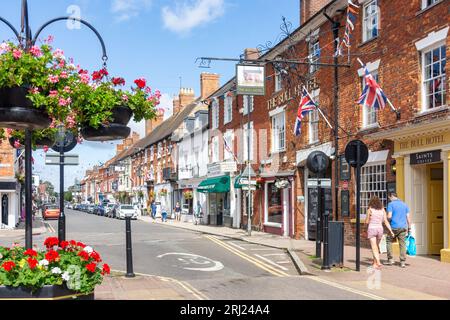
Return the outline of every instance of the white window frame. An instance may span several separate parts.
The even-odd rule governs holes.
[[[219,144],[219,137],[217,136],[213,136],[211,142],[211,163],[215,163],[219,162],[220,157]]]
[[[321,56],[317,54],[317,50],[320,50],[320,45],[319,38],[320,37],[316,36],[315,37],[311,37],[308,43],[308,48],[309,54],[308,59],[310,63],[315,63],[319,62],[320,57]],[[309,65],[309,73],[311,74],[316,72],[319,68],[319,66],[315,65]]]
[[[223,138],[226,142],[232,151],[234,151],[234,131],[232,130],[226,130],[226,131],[223,136]],[[232,153],[228,152],[225,147],[225,141],[224,143],[224,160],[231,160],[234,158]]]
[[[250,124],[250,159],[248,159],[248,134],[249,136],[248,129],[248,122],[243,125],[243,153],[243,157],[244,161],[253,161],[254,157],[254,128],[253,121],[251,121]]]
[[[319,113],[318,109],[315,110],[310,112],[308,116],[308,134],[309,132],[308,136],[309,144],[313,144],[319,142]],[[311,97],[319,106],[320,104],[319,103],[320,89],[317,89],[312,92],[311,93]]]
[[[269,114],[271,118],[271,147],[272,153],[278,153],[286,151],[286,120],[285,107],[281,107],[274,110]],[[283,126],[283,131],[279,133],[279,130],[275,129],[275,122],[280,118],[282,118]],[[280,142],[283,141],[283,143]]]
[[[249,105],[250,103],[250,113],[253,112],[254,108],[254,96],[243,95],[243,115],[247,115],[248,113]]]
[[[427,87],[427,82],[432,81],[437,78],[442,77],[442,73],[439,77],[433,77],[427,80],[426,73],[426,65],[425,58],[427,53],[432,53],[436,49],[440,49],[443,45],[445,49],[444,51],[446,54],[446,45],[445,41],[439,41],[432,45],[427,47],[421,51],[421,65],[422,79],[421,83],[422,93],[422,112],[437,110],[446,106],[447,105],[446,96],[447,76],[444,68],[443,84],[444,82],[443,97],[443,104],[437,107],[430,107],[429,103]],[[439,64],[440,63],[447,58],[439,60]],[[433,67],[433,62],[428,66]]]
[[[232,107],[233,97],[230,97],[226,95],[224,98],[224,125],[231,122],[232,120]]]
[[[157,146],[157,158],[160,159],[162,155],[162,144],[160,141]]]
[[[372,1],[367,1],[363,6],[363,21],[362,26],[363,30],[362,31],[363,43],[364,43],[373,39],[379,37],[380,27],[380,12],[378,4],[378,0],[370,0]],[[374,16],[378,17],[377,18],[377,35],[375,36],[372,35],[373,28],[370,29],[370,35],[368,35],[368,24],[369,18],[371,18]],[[366,9],[371,6],[373,5],[374,3],[376,8],[376,13],[372,15],[369,17],[366,16]]]
[[[217,129],[219,126],[219,103],[217,98],[214,98],[212,104],[211,113],[212,117],[212,121],[211,126],[212,124],[212,129]]]
[[[384,207],[388,206],[387,205],[387,174],[386,169],[387,165],[385,161],[381,162],[372,162],[367,164],[361,168],[361,215],[365,217],[367,210],[369,201],[372,196],[377,195],[382,202]],[[371,175],[373,178],[369,179]]]
[[[427,2],[429,0],[422,0],[422,7],[421,5],[422,10],[430,7],[441,1],[442,0],[430,0],[433,1],[432,3],[428,5]]]
[[[283,87],[282,84],[282,75],[281,71],[277,71],[275,68],[275,90],[273,91],[277,92],[281,91]]]
[[[363,119],[362,123],[362,127],[363,129],[367,129],[371,128],[378,127],[378,117],[377,110],[374,108],[370,106],[365,105],[362,109]],[[370,74],[374,77],[375,80],[379,81],[379,78],[378,69],[371,69],[373,70],[369,70]],[[375,114],[375,119],[373,122],[369,122],[369,117],[371,114]],[[362,77],[361,81],[362,87],[363,88],[365,84],[365,73]]]

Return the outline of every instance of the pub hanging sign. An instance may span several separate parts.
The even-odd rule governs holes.
[[[433,150],[435,151],[430,151],[418,153],[414,153],[410,155],[410,164],[412,165],[416,165],[433,163],[440,162],[441,160],[441,150]]]

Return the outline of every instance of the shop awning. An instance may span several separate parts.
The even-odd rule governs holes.
[[[242,175],[239,175],[235,177],[234,184],[234,188],[237,189],[242,189],[242,184],[241,186],[240,181],[242,177]]]
[[[218,177],[210,178],[205,180],[200,183],[197,189],[198,192],[205,193],[226,193],[230,191],[230,177],[228,176],[220,176],[222,177]]]

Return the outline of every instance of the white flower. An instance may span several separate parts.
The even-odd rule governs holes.
[[[70,277],[68,272],[67,271],[63,273],[62,276],[63,280],[68,281],[70,280]]]
[[[44,259],[40,261],[39,262],[39,266],[48,266],[49,264],[48,260]]]
[[[91,254],[93,252],[93,248],[88,246],[86,246],[83,250],[88,253]]]
[[[62,272],[60,268],[58,267],[53,268],[51,271],[53,274],[61,274]]]

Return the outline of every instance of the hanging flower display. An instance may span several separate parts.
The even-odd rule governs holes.
[[[48,128],[46,129],[33,131],[32,136],[32,146],[33,150],[40,149],[40,148],[47,149],[51,147],[55,144],[56,138],[57,128]],[[17,130],[7,129],[8,138],[10,143],[13,148],[20,149],[24,147],[25,143],[25,132],[22,130]]]
[[[183,193],[183,197],[187,200],[189,200],[193,199],[193,192],[190,190],[185,190]]]
[[[289,181],[285,179],[280,179],[275,182],[275,184],[276,188],[280,189],[284,189],[289,187]]]

